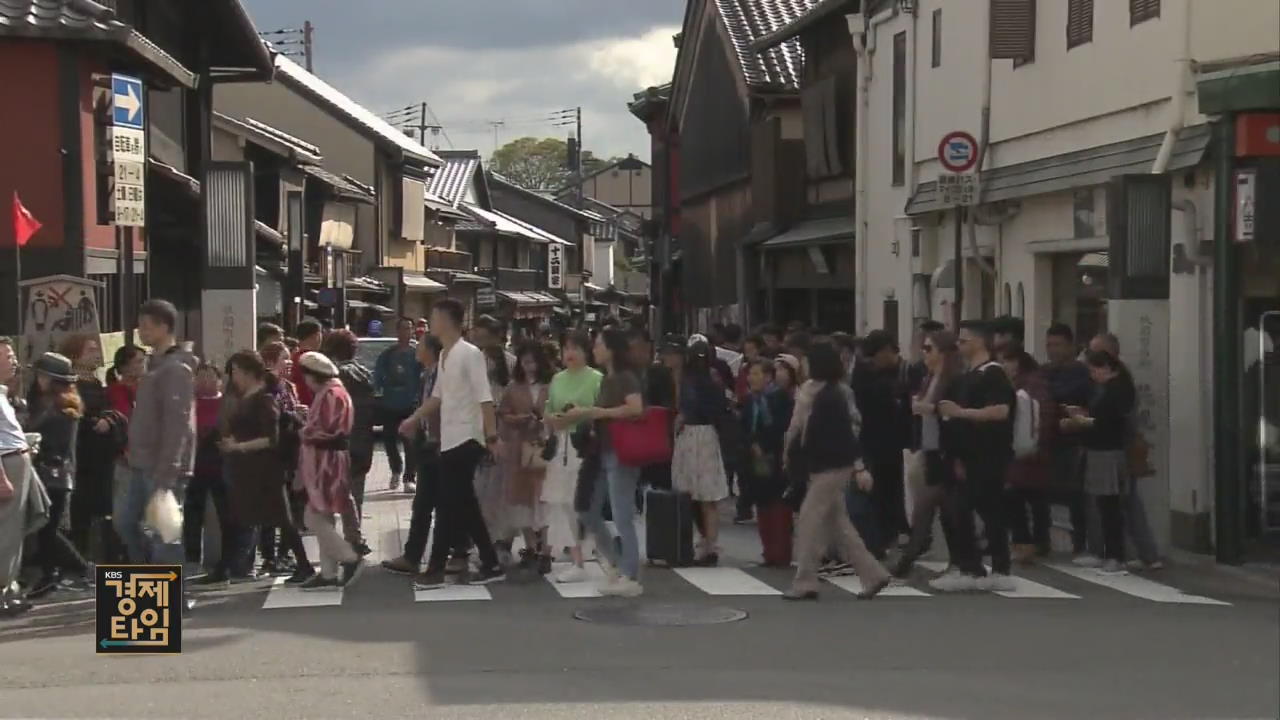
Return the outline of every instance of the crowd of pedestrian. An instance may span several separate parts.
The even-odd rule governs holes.
[[[1161,567],[1137,487],[1149,470],[1137,417],[1137,393],[1114,336],[1100,335],[1080,354],[1071,328],[1057,323],[1047,331],[1043,365],[1025,349],[1021,320],[965,321],[956,332],[934,322],[921,323],[907,358],[890,332],[876,330],[862,338],[805,328],[715,326],[710,333],[653,340],[643,328],[619,326],[508,336],[503,323],[485,315],[466,328],[462,304],[445,298],[423,319],[401,318],[395,343],[366,368],[352,332],[303,319],[290,336],[270,323],[259,328],[256,348],[236,352],[222,367],[200,362],[176,336],[177,311],[164,300],[150,300],[139,310],[138,346],[120,347],[103,383],[98,338],[80,335],[33,363],[34,379],[21,391],[11,341],[0,338],[0,589],[4,614],[21,613],[36,599],[89,586],[93,562],[185,563],[188,590],[270,575],[305,590],[341,589],[357,581],[370,550],[360,529],[366,477],[380,441],[392,471],[391,490],[413,496],[410,528],[400,553],[381,567],[411,577],[416,590],[546,575],[559,584],[588,582],[587,562],[603,569],[601,595],[640,596],[643,562],[712,567],[720,562],[721,508],[732,504],[732,522],[758,525],[762,566],[796,569],[787,600],[815,599],[822,575],[857,573],[864,598],[874,597],[932,547],[937,526],[951,558],[948,569],[929,583],[938,591],[1013,591],[1015,567],[1050,554],[1050,502],[1070,507],[1074,562],[1109,574]],[[174,493],[184,510],[180,536],[164,538],[149,516],[157,498]],[[202,526],[211,503],[219,525],[213,536]],[[315,535],[319,558],[309,558],[302,534]],[[1126,533],[1138,550],[1138,559],[1126,558]]]

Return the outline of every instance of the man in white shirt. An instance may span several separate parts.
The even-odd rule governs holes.
[[[17,420],[15,410],[8,396],[8,383],[14,378],[17,368],[17,360],[11,339],[0,336],[0,468],[3,472],[0,483],[13,486],[12,498],[0,503],[0,616],[16,614],[30,609],[31,605],[16,594],[16,583],[21,565],[23,541],[26,531],[25,515],[31,470],[31,457],[23,430]]]
[[[475,545],[481,562],[480,571],[473,580],[464,572],[458,583],[473,582],[484,584],[503,579],[504,574],[495,552],[476,497],[473,481],[478,462],[497,444],[495,412],[485,357],[480,349],[463,339],[463,307],[456,299],[447,298],[436,303],[431,310],[431,330],[443,345],[432,395],[399,427],[402,435],[415,433],[421,421],[438,409],[440,413],[439,503],[437,532],[426,570],[415,579],[415,589],[439,588],[445,584],[445,568],[451,548]]]

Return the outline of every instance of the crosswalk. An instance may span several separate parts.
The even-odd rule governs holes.
[[[394,603],[411,600],[415,603],[449,603],[546,600],[586,600],[603,597],[599,590],[607,580],[604,571],[594,562],[588,562],[584,581],[563,583],[554,581],[557,573],[569,566],[558,562],[550,575],[528,584],[504,583],[489,585],[451,585],[429,590],[414,590],[406,578],[387,575],[375,567],[367,570],[363,579],[350,589],[304,591],[284,584],[282,577],[273,579],[260,609],[271,611],[342,606],[351,594],[364,592],[362,586],[376,585]],[[1006,600],[1076,601],[1105,596],[1125,596],[1155,603],[1213,606],[1231,606],[1227,601],[1192,594],[1150,579],[1130,575],[1112,576],[1073,566],[1052,564],[1040,567],[1037,580],[1015,575],[1015,589],[990,594]],[[646,568],[641,576],[648,589],[645,596],[669,600],[677,597],[740,598],[780,596],[790,580],[789,573],[755,568],[718,567],[714,568]],[[927,580],[945,569],[945,563],[924,561],[918,564],[929,572],[919,573],[908,583],[894,583],[883,591],[880,597],[919,600],[937,599],[945,595],[930,588]],[[825,577],[826,596],[851,598],[864,588],[858,576]],[[1068,580],[1069,589],[1052,586],[1048,577],[1055,575]]]

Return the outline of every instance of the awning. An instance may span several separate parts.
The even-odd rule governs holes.
[[[603,287],[587,282],[583,283],[583,287],[587,290],[598,293],[606,290]]]
[[[743,240],[743,245],[750,246],[775,237],[779,233],[779,229],[773,222],[760,222],[755,224]]]
[[[349,291],[363,291],[389,295],[392,291],[390,287],[378,280],[368,276],[361,276],[349,279],[345,283],[345,289]]]
[[[559,299],[544,293],[533,291],[506,291],[500,290],[496,292],[498,296],[517,305],[518,307],[551,306],[559,304]]]
[[[271,243],[277,246],[283,247],[285,243],[284,237],[277,231],[261,221],[255,220],[255,233],[257,238]]]
[[[335,196],[367,204],[374,204],[376,195],[367,187],[347,177],[336,174],[316,165],[304,165],[300,167],[304,173],[329,187]]]
[[[1165,134],[1157,134],[992,169],[983,173],[981,192],[983,202],[995,202],[1102,185],[1118,175],[1150,173]],[[1198,166],[1203,159],[1210,137],[1210,129],[1207,123],[1182,129],[1177,138],[1167,171],[1174,172]],[[940,204],[935,181],[920,184],[905,208],[907,215],[913,215],[950,209]]]
[[[352,299],[348,299],[346,303],[348,309],[371,309],[381,314],[393,314],[396,312],[393,309],[379,304],[365,302],[360,300]]]
[[[462,271],[443,268],[436,268],[427,270],[428,273],[436,274],[440,277],[447,278],[448,283],[470,283],[488,285],[492,282],[489,278],[472,273]]]
[[[851,215],[802,221],[788,230],[762,243],[761,247],[771,249],[842,243],[853,239],[855,231],[854,218]]]
[[[447,290],[447,286],[443,284],[424,276],[410,274],[406,271],[402,277],[402,281],[407,291],[428,293],[443,292]]]

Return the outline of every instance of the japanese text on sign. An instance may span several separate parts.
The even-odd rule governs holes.
[[[946,206],[969,206],[974,204],[976,199],[976,180],[973,174],[943,173],[939,175],[937,185],[940,202]]]

